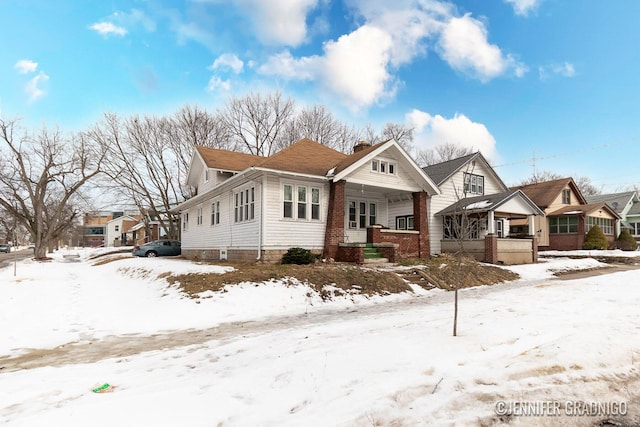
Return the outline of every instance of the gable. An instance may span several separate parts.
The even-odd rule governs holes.
[[[552,209],[566,205],[578,205],[587,204],[586,200],[571,177],[554,180],[514,187],[520,189],[535,203],[543,210]],[[563,199],[563,191],[566,191],[569,196],[569,203],[565,203]]]
[[[482,191],[471,192],[477,194],[489,194],[505,192],[509,189],[479,151],[472,154],[448,161],[422,168],[438,185],[443,190],[450,190],[452,182],[455,187],[462,189],[465,175],[475,175],[475,178],[470,177],[471,183],[477,186],[480,182],[482,186]]]

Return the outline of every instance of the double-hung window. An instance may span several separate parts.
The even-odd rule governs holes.
[[[253,220],[255,217],[255,191],[254,187],[250,187],[234,194],[234,219],[236,223]]]
[[[484,177],[480,175],[472,174],[468,173],[464,173],[464,192],[469,194],[473,194],[484,195]]]
[[[220,202],[218,201],[214,201],[211,206],[211,225],[216,225],[220,223]]]
[[[320,198],[321,200],[320,188],[301,185],[283,184],[282,215],[284,219],[309,220],[320,220]]]

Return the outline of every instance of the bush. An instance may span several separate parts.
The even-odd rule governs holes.
[[[601,229],[598,225],[594,225],[587,234],[583,245],[583,249],[590,250],[597,250],[595,249],[605,250],[609,248],[609,243]]]
[[[312,251],[299,247],[295,247],[291,248],[283,255],[281,263],[284,264],[296,264],[300,265],[305,264],[310,264],[314,262],[318,257],[310,252]]]
[[[624,251],[635,251],[637,248],[637,243],[633,237],[630,233],[628,229],[623,229],[619,236],[617,240],[617,247]]]

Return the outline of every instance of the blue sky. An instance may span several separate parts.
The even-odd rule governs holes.
[[[108,0],[0,0],[2,37],[0,60],[0,113],[5,119],[20,117],[28,127],[56,126],[69,131],[81,131],[99,120],[105,112],[148,115],[171,114],[187,103],[213,111],[224,105],[230,95],[280,90],[301,105],[323,103],[342,120],[360,127],[370,123],[379,130],[388,121],[406,123],[415,128],[415,148],[423,149],[445,141],[478,148],[494,163],[506,184],[515,184],[532,174],[534,157],[536,170],[547,170],[566,176],[587,176],[607,193],[640,183],[636,159],[640,158],[640,59],[639,2],[633,0],[605,2],[592,0],[393,0]]]

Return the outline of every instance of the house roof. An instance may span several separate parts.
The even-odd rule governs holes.
[[[569,185],[578,196],[580,203],[578,204],[586,204],[587,202],[575,183],[571,177],[520,186],[512,187],[514,189],[520,189],[537,205],[541,208],[544,209],[551,205],[563,189],[568,185]]]
[[[476,213],[492,211],[496,211],[503,204],[515,197],[520,197],[531,209],[533,214],[543,216],[544,214],[521,190],[515,189],[504,192],[479,196],[469,197],[459,200],[451,205],[435,214],[437,216],[460,213],[463,208],[467,213]]]
[[[334,173],[337,174],[343,171],[360,160],[365,157],[370,153],[374,151],[384,144],[388,142],[389,140],[383,142],[362,148],[358,151],[347,156],[334,166],[336,166]]]
[[[262,162],[256,165],[262,168],[324,176],[328,171],[344,160],[352,157],[323,145],[309,139],[305,138],[269,157],[262,158]]]
[[[605,210],[609,212],[614,217],[619,219],[620,217],[609,205],[603,202],[598,202],[600,203],[595,203],[579,205],[573,205],[565,206],[557,210],[547,214],[548,217],[553,216],[559,216],[575,214],[576,215],[586,215],[591,212],[598,210]]]
[[[422,168],[425,173],[438,185],[440,185],[466,164],[474,158],[478,156],[479,152],[477,152],[465,156],[439,163],[427,166]]]
[[[637,203],[638,199],[635,191],[630,191],[628,192],[615,193],[607,194],[602,194],[586,196],[586,198],[589,203],[604,202],[608,204],[618,213],[622,213],[622,212],[631,199],[632,200]]]
[[[227,171],[242,171],[249,167],[254,166],[264,160],[264,157],[254,155],[240,152],[224,150],[201,146],[196,146],[196,150],[200,155],[208,168],[217,169]]]

